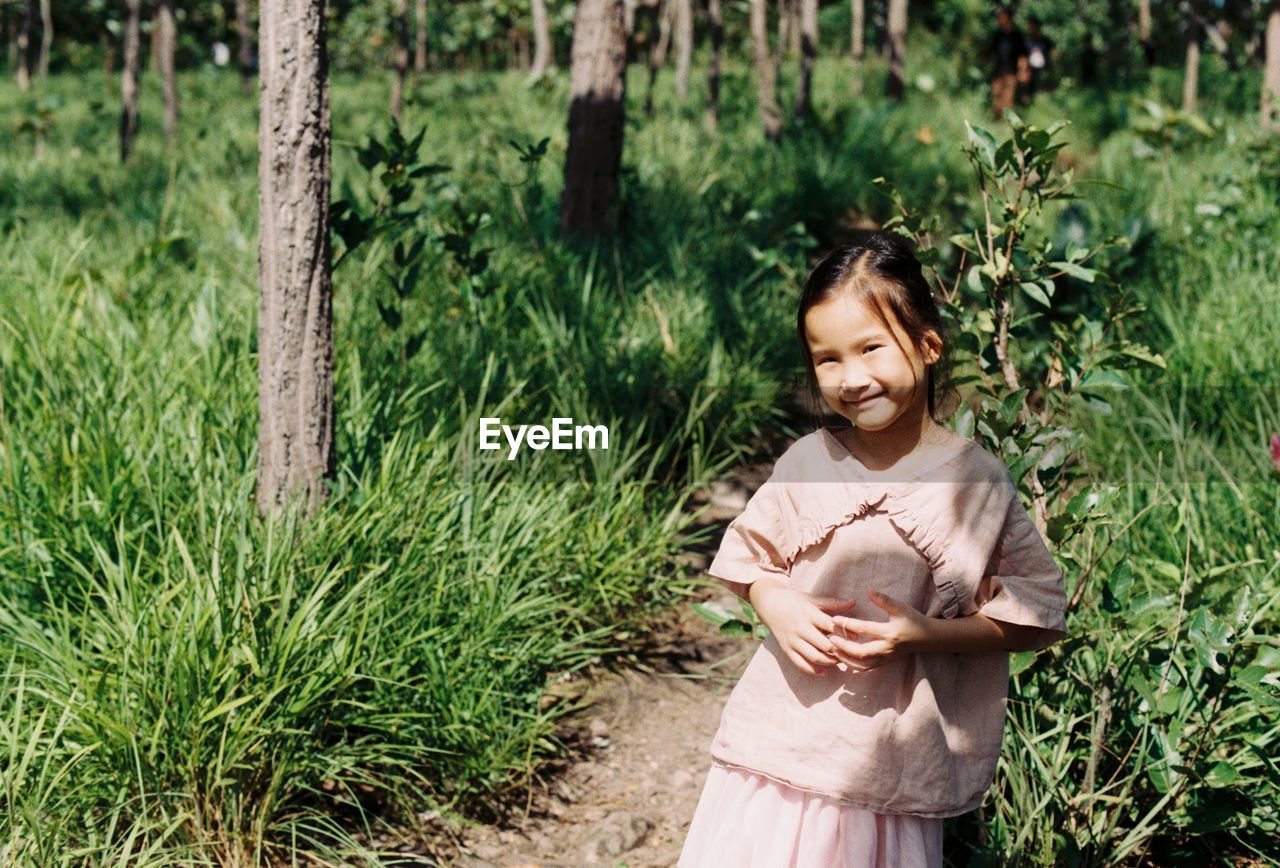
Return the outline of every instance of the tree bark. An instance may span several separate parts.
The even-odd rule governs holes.
[[[904,77],[905,71],[906,38],[908,23],[908,0],[889,0],[887,17],[889,73],[886,82],[886,96],[896,100],[901,99],[905,89]]]
[[[331,133],[327,68],[326,0],[263,0],[260,11],[259,238],[259,446],[257,505],[263,517],[299,500],[309,514],[327,497],[326,478],[332,478],[335,469],[329,214]]]
[[[546,74],[553,64],[549,20],[546,7],[545,0],[531,0],[531,4],[535,45],[533,61],[530,71],[530,78],[538,78]]]
[[[718,126],[720,115],[720,85],[723,37],[723,17],[721,0],[708,0],[708,9],[710,48],[710,54],[708,72],[709,118],[712,129]]]
[[[1185,53],[1184,82],[1181,107],[1183,112],[1192,112],[1196,110],[1198,91],[1198,74],[1200,62],[1200,47],[1199,43],[1200,27],[1198,18],[1199,8],[1194,3],[1185,23],[1184,41]]]
[[[17,46],[17,66],[15,76],[18,88],[22,91],[28,90],[30,83],[30,57],[31,35],[33,27],[33,0],[23,0],[23,3],[16,42]]]
[[[124,30],[121,96],[122,108],[120,128],[120,153],[122,162],[126,161],[133,149],[138,127],[138,110],[140,69],[141,63],[140,22],[142,0],[126,0],[126,20]]]
[[[812,79],[818,44],[818,0],[798,0],[799,8],[800,60],[800,74],[797,79],[796,95],[794,113],[797,118],[809,115],[812,111]]]
[[[677,100],[682,102],[687,99],[693,48],[693,13],[691,0],[670,0],[673,4],[673,21],[675,56],[676,86]]]
[[[861,96],[863,91],[863,65],[865,57],[865,0],[851,0],[851,50],[853,65],[852,93],[856,97]]]
[[[252,92],[254,81],[253,56],[253,47],[256,37],[252,27],[249,4],[250,0],[236,0],[235,6],[237,39],[238,45],[237,62],[241,79],[242,92],[247,95]]]
[[[414,70],[419,73],[427,71],[427,27],[428,15],[427,0],[416,0],[415,9],[415,21],[416,25],[415,36]]]
[[[1280,132],[1280,0],[1270,0],[1265,28],[1265,68],[1261,99],[1262,129],[1268,132]]]
[[[563,235],[593,235],[612,228],[615,221],[625,121],[625,95],[626,45],[623,0],[578,0],[573,31],[571,70],[571,104],[568,123],[569,130],[559,228]]]
[[[1139,0],[1138,21],[1138,37],[1143,54],[1144,62],[1149,66],[1153,65],[1154,55],[1151,43],[1152,27],[1152,21],[1150,0]]]
[[[50,54],[53,36],[53,24],[51,10],[51,0],[40,0],[41,27],[42,25],[40,48],[36,69],[37,75],[42,78],[47,77],[48,73]]]
[[[157,64],[162,75],[164,99],[164,128],[167,142],[172,144],[177,137],[179,110],[175,63],[176,43],[176,24],[173,7],[173,0],[157,0],[157,28],[159,35]]]
[[[400,117],[404,112],[404,81],[409,72],[409,0],[396,0],[396,14],[391,26],[395,28],[395,55],[394,59],[395,73],[391,80],[391,116],[399,123]]]
[[[756,68],[759,94],[759,102],[765,136],[769,141],[778,142],[781,137],[781,116],[776,102],[775,83],[775,66],[769,50],[765,0],[750,0],[749,20],[752,42],[754,64]]]

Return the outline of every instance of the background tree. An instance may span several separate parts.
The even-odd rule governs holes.
[[[325,0],[263,0],[260,11],[259,234],[259,313],[258,326],[259,414],[257,502],[261,515],[272,514],[297,497],[312,512],[328,493],[324,480],[333,476],[335,467],[332,348],[333,342],[329,217],[330,175],[330,126]]]
[[[571,101],[568,124],[569,129],[560,217],[560,232],[567,235],[591,235],[610,228],[615,216],[625,120],[626,35],[622,0],[578,0],[573,28],[571,74]]]
[[[753,61],[756,68],[761,116],[765,135],[768,140],[776,142],[781,139],[781,116],[776,102],[775,81],[775,64],[769,49],[765,0],[750,0],[749,20],[753,54]]]
[[[799,11],[800,56],[800,73],[797,79],[797,85],[794,111],[795,117],[802,117],[811,113],[811,96],[813,69],[816,58],[818,39],[818,0],[797,0]]]
[[[888,0],[886,49],[889,69],[886,81],[886,96],[895,100],[902,99],[905,87],[904,81],[905,69],[906,37],[908,22],[908,0]]]
[[[1150,0],[1139,0],[1137,33],[1145,63],[1150,67],[1154,61],[1154,51],[1151,40],[1152,32],[1152,20]]]
[[[15,43],[16,68],[15,75],[17,85],[20,90],[25,91],[30,87],[30,55],[31,35],[33,24],[33,0],[22,0],[22,10],[20,15]]]
[[[656,0],[644,4],[650,39],[650,50],[648,54],[648,81],[644,104],[645,115],[653,115],[653,98],[658,72],[665,63],[670,41],[672,0]]]
[[[692,61],[694,35],[693,30],[693,13],[691,0],[668,0],[672,6],[672,26],[674,37],[675,56],[676,92],[678,100],[682,102],[686,99],[688,94],[689,74]]]
[[[253,55],[253,48],[256,38],[250,15],[250,0],[236,0],[235,7],[235,25],[237,40],[237,62],[241,80],[242,93],[251,94],[254,82]]]
[[[120,152],[122,162],[127,160],[133,148],[138,126],[141,54],[140,24],[142,0],[125,0],[126,12],[123,39],[123,59],[121,95]]]
[[[708,67],[708,120],[713,129],[718,126],[720,115],[720,87],[722,48],[724,36],[723,19],[721,0],[708,0],[708,17],[710,48]]]
[[[1181,108],[1185,112],[1193,112],[1196,107],[1198,91],[1198,77],[1200,61],[1200,47],[1199,40],[1201,29],[1201,18],[1198,0],[1189,0],[1183,23],[1184,51],[1184,76]]]
[[[51,5],[51,0],[40,0],[41,34],[40,46],[35,73],[40,77],[47,77],[54,30]]]
[[[1262,128],[1269,132],[1280,132],[1280,0],[1269,0],[1265,25],[1265,46],[1264,50],[1265,64],[1264,79],[1261,95]]]
[[[414,68],[416,72],[424,72],[427,67],[427,50],[428,12],[426,0],[416,0],[415,7],[415,41]]]
[[[167,142],[172,143],[177,135],[179,110],[175,63],[175,57],[177,40],[176,23],[174,15],[173,0],[157,0],[156,15],[157,37],[157,55],[156,62],[162,76],[164,100],[164,129]]]
[[[545,0],[531,0],[531,7],[535,46],[533,59],[530,71],[530,77],[537,78],[543,76],[553,65],[552,47],[549,22]]]
[[[393,62],[394,72],[391,90],[390,105],[390,113],[398,122],[402,117],[405,82],[410,61],[409,28],[409,11],[408,0],[396,0],[395,10],[392,24],[394,48]]]
[[[853,67],[853,73],[851,86],[852,94],[856,97],[861,96],[863,89],[863,63],[865,55],[865,0],[850,0],[851,6],[851,52]]]

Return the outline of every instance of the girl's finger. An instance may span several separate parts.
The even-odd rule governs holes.
[[[796,645],[798,653],[815,666],[829,665],[839,662],[837,657],[833,654],[825,651],[820,647],[802,637],[797,640]]]
[[[825,611],[835,609],[851,610],[856,607],[856,601],[834,597],[811,597],[809,601],[819,608]]]
[[[830,632],[838,632],[842,629],[847,636],[856,633],[878,638],[883,638],[886,622],[862,620],[843,616],[838,616],[833,619],[834,629]]]

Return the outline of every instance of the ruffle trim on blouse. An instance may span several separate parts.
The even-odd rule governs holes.
[[[828,518],[808,520],[799,527],[797,543],[782,553],[788,572],[801,553],[824,542],[837,529],[863,517],[873,511],[885,511],[890,521],[924,559],[928,565],[939,596],[943,603],[942,616],[946,618],[956,617],[960,609],[960,583],[948,568],[946,542],[941,532],[935,527],[920,519],[905,497],[890,489],[883,489],[878,494],[864,493],[853,508],[845,507]]]
[[[787,569],[790,570],[796,559],[801,553],[824,542],[836,529],[861,518],[879,506],[886,498],[889,493],[883,492],[878,497],[865,496],[851,509],[846,509],[842,514],[834,515],[829,519],[806,521],[800,526],[796,543],[783,553]]]

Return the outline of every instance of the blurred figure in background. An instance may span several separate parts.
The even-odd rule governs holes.
[[[1025,38],[1026,45],[1028,73],[1025,80],[1021,101],[1023,105],[1029,105],[1037,90],[1046,89],[1053,59],[1054,41],[1042,33],[1042,22],[1035,15],[1027,18],[1028,28]]]
[[[1026,81],[1029,75],[1026,39],[1022,31],[1015,27],[1011,7],[1001,5],[997,11],[997,29],[987,47],[987,57],[993,64],[991,84],[992,110],[997,120],[1002,119],[1006,110],[1012,108],[1019,80]]]

